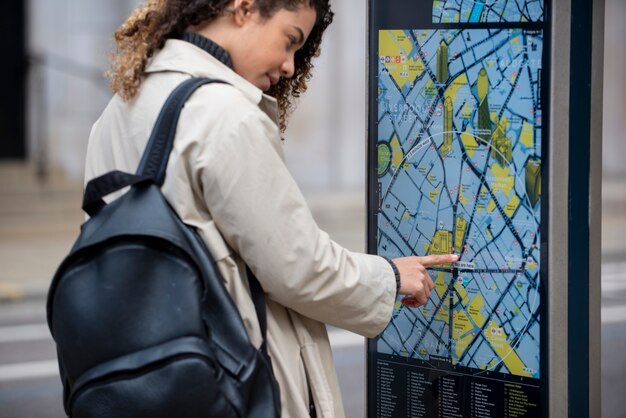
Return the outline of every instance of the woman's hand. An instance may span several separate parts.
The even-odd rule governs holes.
[[[400,274],[400,285],[399,294],[408,295],[401,300],[404,305],[414,308],[424,305],[427,301],[434,286],[434,283],[426,269],[434,266],[456,262],[460,256],[453,254],[447,254],[445,255],[432,255],[421,257],[414,256],[397,258],[392,260],[395,264]]]

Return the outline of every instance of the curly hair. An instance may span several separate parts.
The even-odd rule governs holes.
[[[225,12],[233,0],[147,0],[144,4],[137,8],[114,34],[116,46],[111,58],[111,68],[106,74],[110,81],[112,90],[126,100],[131,100],[137,93],[144,77],[146,67],[151,57],[160,50],[168,39],[181,37],[186,29],[213,20]],[[288,118],[295,106],[294,99],[298,98],[306,91],[308,82],[312,75],[313,66],[312,59],[318,56],[323,33],[333,20],[333,15],[328,0],[255,0],[252,7],[257,10],[262,18],[267,19],[280,9],[296,10],[306,4],[315,9],[317,16],[316,23],[303,47],[296,52],[294,60],[295,72],[292,78],[283,78],[266,93],[277,99],[280,112],[280,128],[284,132]]]

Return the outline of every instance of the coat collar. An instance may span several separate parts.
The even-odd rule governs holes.
[[[164,46],[149,62],[145,70],[147,74],[152,73],[170,71],[182,72],[194,77],[206,77],[219,79],[229,83],[241,91],[243,95],[268,115],[272,121],[279,125],[279,115],[277,102],[275,98],[265,94],[258,88],[240,76],[225,64],[197,46],[183,40],[175,39],[168,39]]]

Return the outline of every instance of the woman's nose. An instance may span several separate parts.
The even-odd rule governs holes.
[[[285,78],[292,78],[295,72],[294,56],[292,55],[285,60],[281,66],[280,70],[281,72],[281,76]]]

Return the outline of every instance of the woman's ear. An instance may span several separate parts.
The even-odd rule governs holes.
[[[247,20],[251,19],[253,6],[255,0],[234,0],[233,4],[234,10],[234,15],[235,23],[240,26],[244,24]]]

